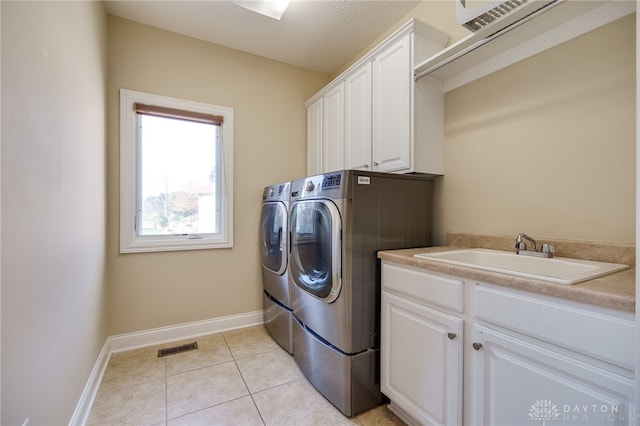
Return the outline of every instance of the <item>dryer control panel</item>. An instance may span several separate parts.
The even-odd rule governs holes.
[[[322,188],[323,190],[328,189],[339,188],[341,185],[342,177],[342,173],[339,173],[335,174],[325,175],[322,181]]]
[[[320,197],[325,198],[338,199],[342,198],[346,194],[345,189],[347,180],[346,175],[347,171],[339,171],[320,175],[312,176],[292,182],[291,189],[291,200],[302,198]]]

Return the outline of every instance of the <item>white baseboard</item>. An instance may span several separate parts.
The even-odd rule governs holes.
[[[84,425],[88,418],[108,363],[112,353],[125,351],[143,347],[157,345],[172,341],[187,339],[256,325],[263,324],[263,310],[200,321],[117,335],[108,337],[95,363],[87,383],[70,421],[69,425]]]
[[[125,351],[148,346],[162,344],[168,342],[196,337],[260,324],[263,324],[263,311],[257,311],[253,312],[240,314],[183,324],[117,335],[109,337],[111,353]]]
[[[69,425],[84,425],[87,420],[97,393],[111,354],[109,347],[109,339],[108,337],[100,352],[88,379],[79,401],[70,420]]]

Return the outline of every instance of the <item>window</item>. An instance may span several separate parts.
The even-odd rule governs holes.
[[[232,164],[233,142],[233,108],[224,107],[121,89],[120,110],[121,131],[120,152],[121,177],[120,192],[120,253],[219,248],[232,247]]]

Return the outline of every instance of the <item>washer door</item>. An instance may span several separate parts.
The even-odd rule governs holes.
[[[303,200],[293,204],[290,219],[290,269],[293,282],[304,291],[327,303],[333,302],[339,295],[341,288],[341,221],[339,212],[335,204],[328,200]]]
[[[268,202],[263,204],[261,215],[262,260],[263,266],[276,274],[281,275],[286,271],[287,261],[286,238],[285,234],[287,227],[286,223],[287,219],[287,211],[283,202]]]

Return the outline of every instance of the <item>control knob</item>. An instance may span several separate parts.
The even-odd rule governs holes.
[[[309,181],[306,183],[305,190],[308,192],[310,192],[314,190],[315,186],[313,182],[314,181]]]

